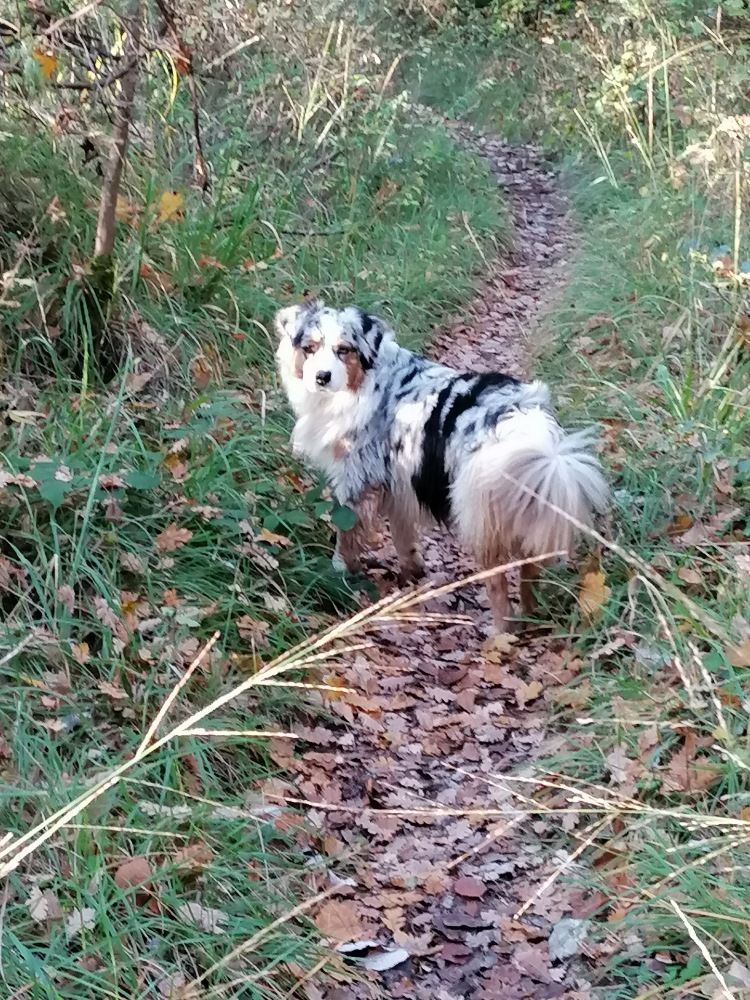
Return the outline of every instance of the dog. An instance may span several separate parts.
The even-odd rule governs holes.
[[[593,429],[565,433],[553,414],[548,387],[541,381],[524,382],[503,373],[460,372],[420,356],[398,345],[393,331],[385,321],[356,307],[333,309],[317,299],[279,309],[274,320],[279,340],[276,355],[280,379],[296,417],[292,448],[326,475],[337,501],[361,513],[357,525],[349,531],[338,531],[333,563],[339,571],[360,572],[368,522],[377,503],[388,517],[403,584],[422,577],[424,570],[418,551],[418,529],[423,523],[438,522],[450,527],[484,570],[521,558],[570,551],[582,526],[591,526],[596,513],[605,510],[610,492],[593,448]],[[502,572],[486,579],[495,627],[502,632],[512,627],[507,577]],[[533,584],[540,569],[536,563],[523,568],[520,599],[525,613],[534,607]]]

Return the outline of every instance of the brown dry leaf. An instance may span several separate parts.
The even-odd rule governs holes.
[[[83,666],[88,661],[90,654],[89,644],[84,641],[80,643],[76,643],[72,642],[70,646],[71,654],[76,662]]]
[[[126,700],[128,696],[124,689],[117,685],[101,679],[97,684],[99,690],[114,701]]]
[[[601,571],[590,571],[584,575],[578,597],[578,603],[585,618],[589,621],[594,621],[599,617],[611,594],[611,590],[606,584],[605,574]]]
[[[180,528],[176,523],[172,523],[156,537],[156,545],[161,551],[168,552],[175,551],[189,542],[193,534],[188,528]]]
[[[705,791],[718,781],[722,772],[719,765],[706,759],[696,759],[696,752],[700,748],[698,738],[694,732],[689,731],[685,734],[683,746],[671,757],[662,775],[662,790],[666,792],[696,792]]]
[[[272,532],[267,529],[263,528],[257,535],[255,540],[259,542],[263,542],[277,546],[288,547],[292,545],[292,540],[286,536]]]
[[[357,903],[352,900],[330,900],[322,905],[315,919],[315,924],[324,936],[341,943],[356,940],[363,940],[370,936],[359,912]]]
[[[189,469],[187,464],[179,454],[175,453],[171,453],[166,456],[163,464],[167,469],[175,482],[183,482],[189,477]]]
[[[75,594],[73,588],[69,585],[66,584],[59,587],[57,591],[57,598],[60,604],[67,609],[70,614],[73,614],[75,605]]]
[[[197,902],[186,902],[177,907],[177,914],[185,923],[191,923],[206,932],[218,935],[224,934],[229,918],[228,914],[216,908],[204,906]]]
[[[750,639],[747,639],[738,645],[734,645],[726,647],[726,655],[731,665],[742,668],[750,668]]]
[[[47,216],[49,217],[54,224],[61,222],[66,218],[66,213],[63,208],[59,196],[56,195],[48,205],[46,211]]]
[[[127,552],[121,552],[119,558],[121,566],[127,571],[137,575],[145,575],[147,567],[145,560],[133,553]]]
[[[250,642],[256,646],[265,646],[268,642],[268,634],[270,627],[269,623],[261,620],[256,619],[249,615],[244,615],[237,619],[235,623],[241,638],[246,641]]]
[[[487,888],[485,884],[478,879],[466,876],[457,879],[453,885],[453,891],[457,894],[466,898],[475,899],[480,899],[485,895]]]
[[[122,863],[116,870],[114,876],[114,881],[119,888],[124,889],[145,885],[150,879],[152,875],[152,868],[147,858],[141,856],[137,856]]]
[[[703,583],[704,579],[702,575],[699,571],[687,566],[683,566],[678,570],[677,575],[680,580],[689,585],[693,586],[697,586]]]
[[[93,601],[96,616],[112,633],[115,639],[125,644],[128,640],[128,633],[124,624],[109,606],[104,598],[96,596]]]
[[[212,848],[203,842],[199,841],[188,845],[176,851],[172,858],[173,863],[182,870],[193,873],[197,873],[201,871],[211,863],[214,857],[214,852]]]
[[[98,484],[104,489],[116,489],[125,488],[127,484],[123,478],[117,474],[113,473],[106,473],[108,474],[103,474],[98,477]]]

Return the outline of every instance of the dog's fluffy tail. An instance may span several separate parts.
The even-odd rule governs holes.
[[[592,447],[593,430],[565,433],[551,414],[541,407],[533,407],[512,413],[498,424],[496,436],[484,443],[459,469],[452,488],[452,509],[457,530],[463,541],[486,566],[508,556],[531,555],[570,550],[580,530],[574,521],[590,527],[594,513],[606,509],[609,490]]]

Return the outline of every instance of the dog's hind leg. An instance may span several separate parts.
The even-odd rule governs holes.
[[[498,572],[486,580],[485,584],[493,618],[494,627],[498,633],[512,632],[515,626],[512,620],[512,609],[508,593],[508,580],[505,572]]]
[[[393,505],[389,511],[389,518],[393,543],[397,553],[399,564],[399,582],[402,587],[420,579],[424,576],[425,568],[418,550],[418,526],[413,518],[406,516],[404,512]]]
[[[523,613],[531,613],[535,611],[538,605],[535,590],[535,585],[539,578],[543,567],[538,563],[530,563],[521,567],[520,588],[521,608]]]

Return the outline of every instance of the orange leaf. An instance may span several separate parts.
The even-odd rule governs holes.
[[[287,537],[270,531],[264,528],[260,531],[256,537],[256,541],[263,542],[273,545],[287,547],[292,545],[292,541]]]
[[[156,544],[159,549],[164,552],[175,551],[189,542],[193,533],[188,529],[178,527],[176,523],[172,523],[162,532],[156,538]]]
[[[53,75],[56,71],[58,65],[57,58],[51,53],[38,48],[33,49],[33,56],[35,60],[39,65],[44,79],[50,80]]]
[[[610,596],[610,588],[606,585],[604,572],[599,571],[588,572],[584,575],[578,597],[578,602],[584,617],[589,621],[594,621],[599,617]]]

